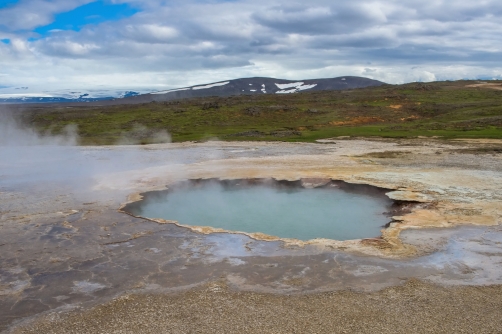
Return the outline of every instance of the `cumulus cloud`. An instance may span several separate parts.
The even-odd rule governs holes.
[[[80,31],[56,31],[35,40],[28,40],[25,30],[49,23],[56,13],[70,10],[89,1],[85,0],[25,0],[14,6],[0,10],[0,36],[9,36],[10,43],[0,43],[0,65],[4,74],[0,79],[0,86],[24,85],[28,82],[50,82],[54,85],[122,85],[168,88],[225,80],[245,76],[271,76],[296,79],[350,75],[361,75],[393,83],[483,77],[502,78],[502,35],[502,2],[495,0],[472,2],[417,0],[404,1],[390,0],[354,0],[350,2],[282,0],[272,2],[262,0],[214,1],[113,0],[114,3],[129,3],[142,10],[138,13],[122,20],[85,26]]]

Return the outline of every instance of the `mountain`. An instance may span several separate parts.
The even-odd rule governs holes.
[[[383,82],[362,77],[346,76],[344,77],[302,80],[287,80],[263,77],[243,78],[175,89],[141,94],[135,91],[100,91],[96,89],[88,92],[67,90],[48,93],[38,93],[27,91],[28,87],[16,88],[21,90],[14,93],[3,94],[0,90],[0,103],[71,103],[92,102],[102,104],[118,104],[141,103],[156,101],[166,101],[170,100],[212,96],[254,95],[259,94],[289,94],[307,91],[342,90],[384,85]]]
[[[49,93],[41,93],[28,91],[28,87],[22,87],[20,88],[16,88],[14,92],[12,89],[5,93],[0,89],[0,103],[57,103],[80,102],[90,102],[105,101],[120,98],[125,98],[141,94],[139,92],[131,91],[96,90],[84,91],[75,91],[67,90],[53,91]]]
[[[151,93],[138,95],[124,99],[129,103],[160,101],[166,101],[170,100],[212,96],[255,95],[260,94],[289,94],[307,91],[342,90],[384,85],[383,82],[362,77],[348,76],[343,77],[319,79],[299,80],[289,80],[261,77],[245,78],[218,82]]]

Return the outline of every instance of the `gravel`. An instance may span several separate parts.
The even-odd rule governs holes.
[[[405,285],[386,289],[372,293],[360,293],[344,291],[314,294],[287,295],[232,291],[222,282],[216,282],[178,294],[125,295],[110,302],[85,311],[73,311],[69,313],[47,315],[35,323],[17,328],[13,333],[169,333],[502,333],[502,286],[464,287],[443,287],[411,279]]]

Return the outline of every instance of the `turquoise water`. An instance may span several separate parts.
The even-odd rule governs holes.
[[[185,187],[158,194],[153,198],[148,198],[136,208],[134,213],[145,217],[175,220],[184,225],[209,226],[226,229],[230,231],[259,232],[274,236],[304,240],[319,238],[346,240],[379,236],[383,225],[389,222],[389,218],[383,213],[389,209],[390,200],[384,197],[353,193],[332,187],[311,189],[275,187],[266,185],[226,186],[216,183],[209,183],[192,187]]]

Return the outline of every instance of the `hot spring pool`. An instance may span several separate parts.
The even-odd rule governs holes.
[[[146,193],[142,201],[134,203],[124,209],[135,215],[151,218],[159,218],[178,221],[181,225],[206,226],[221,228],[229,231],[252,232],[259,232],[273,236],[303,240],[318,238],[346,240],[380,236],[380,231],[391,219],[384,213],[389,210],[393,202],[383,194],[383,190],[365,186],[355,186],[344,183],[331,182],[322,187],[310,189],[302,187],[300,182],[281,182],[270,180],[266,182],[228,181],[213,181],[186,182],[165,191]]]

